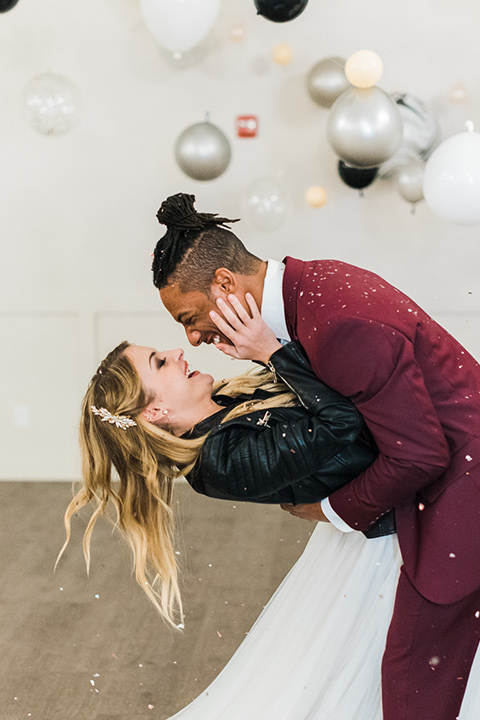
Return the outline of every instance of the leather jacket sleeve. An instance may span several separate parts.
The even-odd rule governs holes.
[[[271,413],[270,419],[264,411],[251,413],[236,420],[230,420],[214,429],[206,438],[199,461],[187,478],[194,489],[201,493],[217,497],[276,502],[286,502],[290,499],[265,499],[270,495],[278,496],[278,491],[316,474],[321,482],[323,465],[356,440],[363,428],[362,418],[351,402],[321,382],[316,376],[299,348],[293,343],[289,343],[273,354],[270,363],[296,394],[306,412],[298,408],[280,408]],[[335,488],[324,487],[322,492],[320,483],[318,500]],[[341,485],[348,481],[342,476]]]

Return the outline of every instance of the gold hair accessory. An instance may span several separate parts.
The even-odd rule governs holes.
[[[101,416],[103,422],[108,422],[116,425],[116,427],[126,430],[129,427],[135,426],[138,424],[128,416],[120,415],[112,415],[106,408],[102,408],[98,409],[94,406],[90,406],[90,408],[95,415]]]

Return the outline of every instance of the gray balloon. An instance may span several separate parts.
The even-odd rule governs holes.
[[[314,102],[323,107],[330,108],[340,95],[351,86],[345,74],[345,59],[338,57],[327,57],[313,66],[306,77],[307,89]]]
[[[395,153],[401,143],[403,130],[401,115],[396,104],[388,94],[376,86],[365,89],[351,87],[336,100],[330,111],[327,123],[327,137],[334,151],[347,164],[361,168],[371,168],[379,166]]]
[[[405,165],[399,170],[397,178],[398,189],[402,198],[411,203],[416,203],[424,199],[423,190],[423,182],[425,163],[415,162],[417,163],[410,163]]]
[[[231,158],[231,147],[226,135],[215,125],[207,121],[191,125],[183,131],[176,142],[175,151],[175,156],[178,164],[185,174],[194,179],[204,181],[218,178],[227,168]]]

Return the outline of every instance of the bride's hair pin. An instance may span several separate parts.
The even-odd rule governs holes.
[[[137,423],[129,417],[124,415],[114,415],[109,412],[106,408],[102,408],[98,409],[94,406],[89,406],[93,414],[101,416],[101,421],[116,425],[116,427],[126,430],[128,427],[132,427],[137,425]]]

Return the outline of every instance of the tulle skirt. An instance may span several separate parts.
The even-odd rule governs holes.
[[[342,533],[326,523],[318,523],[302,555],[285,578],[226,667],[202,694],[169,720],[353,720],[381,720],[381,661],[393,607],[401,560],[396,535],[367,540],[361,533]],[[478,720],[480,716],[480,656],[477,652],[459,720]]]

